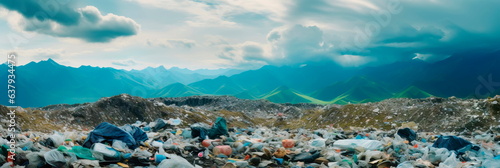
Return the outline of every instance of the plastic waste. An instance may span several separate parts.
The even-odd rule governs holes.
[[[463,154],[467,151],[472,150],[470,149],[475,149],[479,150],[477,146],[474,145],[470,142],[462,138],[455,136],[440,136],[433,145],[432,147],[439,148],[445,148],[451,151],[455,151],[457,155]]]
[[[155,123],[157,123],[152,127],[152,131],[155,132],[159,131],[161,129],[165,128],[170,124],[166,123],[168,122],[162,119],[157,119]]]
[[[323,139],[320,138],[312,140],[309,142],[310,146],[320,148],[324,148],[326,145],[326,139]]]
[[[138,127],[130,125],[125,125],[119,128],[121,129],[128,133],[134,138],[137,143],[143,142],[149,139],[147,135],[143,130]]]
[[[192,135],[192,134],[191,130],[186,129],[182,132],[181,137],[182,135],[183,139],[189,139],[193,138]]]
[[[108,157],[114,159],[119,159],[121,154],[120,153],[120,152],[109,146],[101,143],[97,143],[93,145],[92,148],[93,151],[96,152],[103,154],[103,156]]]
[[[399,129],[397,132],[397,133],[400,137],[405,139],[409,141],[410,142],[411,142],[417,139],[417,135],[414,131],[409,128],[402,128],[404,129]]]
[[[203,141],[203,140],[207,139],[208,135],[208,130],[206,128],[193,124],[191,127],[191,137],[195,138],[198,137],[199,137],[199,141]]]
[[[156,163],[160,163],[164,160],[168,158],[166,156],[162,154],[156,153],[154,159],[155,157],[155,161]]]
[[[296,162],[300,161],[301,162],[310,163],[314,162],[314,160],[320,157],[320,152],[315,150],[312,150],[314,151],[300,153],[294,156],[292,160],[290,161]]]
[[[90,160],[82,159],[72,163],[72,166],[76,168],[88,168],[93,167],[97,168],[100,167],[99,162],[96,160]]]
[[[402,163],[397,166],[397,168],[414,168],[413,164],[411,163],[413,162],[407,161],[406,161]]]
[[[127,151],[129,150],[127,146],[123,141],[119,140],[115,140],[117,139],[113,140],[112,147],[117,150],[120,151]]]
[[[28,163],[27,168],[35,168],[42,167],[44,164],[44,158],[42,156],[44,155],[40,156],[40,153],[36,152],[31,152],[33,153],[28,153],[26,156],[29,161],[29,165]]]
[[[94,158],[91,150],[87,148],[85,148],[81,146],[75,146],[73,147],[71,148],[73,149],[66,151],[69,152],[74,153],[78,158],[92,160],[96,160],[96,158]]]
[[[158,168],[194,168],[194,166],[190,164],[187,160],[179,156],[171,154],[166,154],[167,159],[162,160],[160,164],[159,163]]]
[[[482,166],[481,164],[482,168],[497,168],[500,164],[500,160],[499,160],[487,159],[489,160],[485,160],[482,164]]]
[[[50,165],[54,167],[64,167],[66,165],[67,161],[62,153],[56,150],[53,150],[49,151],[44,154],[44,158],[46,162]]]
[[[218,117],[210,130],[208,130],[208,137],[212,139],[216,139],[223,135],[229,136],[229,134],[226,121],[224,118],[220,117]]]
[[[182,120],[178,118],[175,119],[171,118],[168,120],[168,123],[171,125],[177,126],[175,125],[180,125],[182,122]]]
[[[159,141],[154,141],[150,144],[153,146],[159,148],[163,147],[164,143]]]
[[[132,156],[140,157],[145,158],[151,157],[154,154],[152,154],[148,151],[145,149],[137,148],[132,154]]]
[[[375,140],[354,139],[353,139],[348,139],[344,140],[339,140],[334,142],[333,146],[342,149],[353,149],[357,147],[358,146],[365,148],[367,150],[374,150],[381,149],[383,146],[382,142]]]
[[[98,143],[104,142],[105,141],[120,140],[126,144],[130,149],[136,149],[139,145],[134,137],[129,133],[120,128],[116,127],[116,126],[106,122],[104,122],[100,124],[91,132],[90,132],[88,136],[84,142],[82,146],[87,148],[91,148],[93,144]],[[147,138],[147,134],[144,134],[146,137]]]
[[[215,146],[213,149],[214,156],[215,155],[224,154],[224,155],[229,156],[232,154],[232,148],[230,146],[226,145],[223,145],[219,146]]]
[[[51,137],[50,135],[49,137],[54,143],[54,144],[56,147],[63,144],[65,138],[63,138],[65,137],[58,132],[56,130],[53,135],[52,133]]]
[[[460,163],[457,159],[457,157],[455,153],[452,153],[445,161],[439,164],[439,167],[442,168],[454,168],[461,167],[460,165],[459,167]]]

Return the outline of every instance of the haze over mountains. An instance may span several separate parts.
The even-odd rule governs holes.
[[[214,70],[192,70],[176,68],[167,69],[162,66],[155,68],[148,68],[141,70],[124,70],[86,66],[77,68],[61,65],[51,59],[39,62],[33,62],[16,68],[16,105],[27,107],[39,107],[54,104],[67,104],[93,102],[103,97],[107,97],[124,93],[147,98],[156,97],[180,97],[196,95],[228,95],[246,99],[265,99],[277,103],[298,103],[337,104],[358,103],[379,101],[390,98],[421,98],[433,96],[441,97],[482,98],[495,95],[500,93],[500,51],[493,52],[479,52],[458,54],[441,61],[430,63],[419,60],[411,60],[373,67],[346,68],[330,62],[311,62],[295,66],[265,66],[259,69],[246,71],[228,69]],[[7,79],[7,65],[2,64],[0,78]],[[9,105],[7,96],[0,96],[1,105]],[[0,80],[0,85],[7,86],[7,80]]]

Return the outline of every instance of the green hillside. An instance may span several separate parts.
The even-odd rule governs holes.
[[[395,98],[421,98],[432,97],[433,95],[418,88],[414,86],[412,86],[408,88],[401,92],[396,94],[394,97]]]
[[[155,96],[156,97],[183,97],[188,96],[199,95],[203,94],[203,93],[192,88],[188,86],[184,85],[180,83],[175,83],[165,87],[158,92]]]
[[[280,86],[282,87],[277,88],[261,98],[262,99],[266,99],[272,102],[281,103],[312,103],[310,100],[303,98],[300,94],[293,90],[292,90],[285,86]]]

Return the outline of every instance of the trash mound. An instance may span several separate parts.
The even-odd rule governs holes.
[[[433,132],[458,132],[465,131],[472,132],[477,130],[485,131],[500,124],[500,96],[487,99],[475,99],[441,98],[435,97],[420,99],[409,99],[405,98],[389,99],[379,102],[358,104],[336,105],[290,104],[278,104],[263,100],[248,100],[227,96],[196,96],[177,98],[143,98],[122,94],[116,96],[103,98],[96,102],[90,103],[69,105],[65,104],[47,106],[40,108],[18,108],[16,113],[20,129],[25,130],[39,131],[66,130],[70,129],[81,130],[91,130],[102,122],[107,122],[117,125],[133,124],[136,120],[150,122],[160,118],[175,118],[183,121],[179,127],[187,127],[191,124],[200,122],[211,123],[217,117],[221,116],[227,120],[230,127],[244,127],[259,125],[269,127],[277,127],[283,129],[296,129],[300,128],[313,129],[318,129],[331,124],[341,128],[356,127],[371,127],[388,131],[413,121],[420,131]],[[0,114],[6,114],[8,110],[5,106],[0,106]],[[0,120],[0,125],[4,121]]]
[[[0,149],[0,167],[5,168],[10,166],[33,168],[45,167],[68,168],[73,167],[78,168],[97,167],[120,168],[134,167],[151,168],[195,168],[199,167],[250,168],[270,167],[281,168],[381,168],[391,167],[402,168],[442,168],[475,167],[494,168],[500,166],[500,136],[494,130],[463,133],[450,132],[446,133],[421,132],[407,127],[385,131],[374,129],[358,129],[346,130],[328,125],[321,129],[310,130],[306,129],[287,129],[260,127],[261,128],[249,127],[243,128],[229,127],[225,118],[219,117],[210,125],[203,123],[196,123],[185,127],[180,119],[159,119],[149,123],[138,121],[134,123],[118,126],[105,122],[97,125],[93,131],[54,132],[49,134],[34,132],[17,132],[14,137],[3,134],[7,131],[1,128]]]

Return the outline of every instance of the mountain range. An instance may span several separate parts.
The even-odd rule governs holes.
[[[181,97],[197,95],[228,95],[246,99],[265,99],[277,103],[347,104],[379,101],[390,98],[422,98],[434,96],[438,97],[483,98],[500,94],[500,51],[486,52],[488,51],[456,54],[443,60],[431,63],[418,60],[410,60],[389,64],[370,67],[356,67],[346,68],[332,62],[310,62],[295,66],[274,66],[268,65],[258,69],[245,71],[232,69],[206,70],[194,70],[175,68],[166,69],[162,66],[154,68],[150,67],[142,70],[126,70],[86,66],[82,66],[77,68],[61,65],[51,59],[43,61],[30,63],[16,67],[16,105],[26,107],[40,107],[53,104],[68,104],[93,102],[103,97],[107,97],[124,93],[147,98],[158,97]],[[0,86],[7,86],[7,65],[2,63],[0,77]],[[9,106],[7,94],[0,97],[0,104]]]

